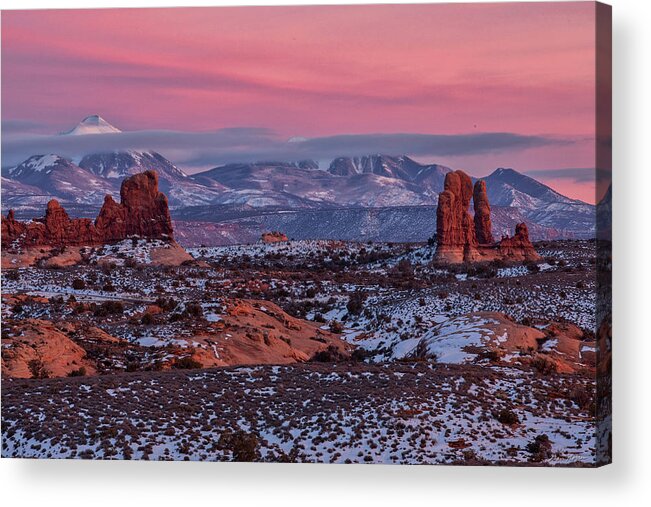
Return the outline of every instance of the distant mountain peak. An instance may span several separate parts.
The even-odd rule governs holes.
[[[115,133],[119,133],[122,131],[112,125],[99,115],[90,115],[85,118],[77,125],[72,129],[62,134],[67,135],[81,135],[96,134]]]
[[[42,172],[49,173],[54,170],[57,166],[70,164],[67,160],[60,156],[55,154],[45,154],[41,155],[33,155],[11,170],[10,175],[13,178],[21,178],[28,174],[38,173]]]
[[[491,175],[499,176],[501,175],[518,174],[522,174],[520,173],[519,173],[515,170],[511,168],[504,168],[500,167],[495,170]]]
[[[435,186],[437,192],[442,190],[443,179],[444,175],[450,169],[434,164],[423,165],[404,155],[371,154],[359,157],[339,157],[334,159],[327,171],[336,176],[348,176],[360,174],[374,174],[379,176],[403,180],[409,182],[421,183],[424,178],[433,177],[439,181]]]

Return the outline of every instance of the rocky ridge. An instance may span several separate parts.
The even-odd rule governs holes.
[[[95,245],[119,241],[134,236],[144,238],[173,240],[173,229],[166,196],[158,191],[158,177],[155,171],[147,171],[123,180],[120,192],[121,202],[116,203],[110,195],[105,196],[103,205],[96,219],[71,219],[65,210],[55,198],[49,201],[43,218],[25,222],[18,221],[12,209],[2,218],[2,248],[14,248],[18,249],[41,246],[59,247],[85,245]]]

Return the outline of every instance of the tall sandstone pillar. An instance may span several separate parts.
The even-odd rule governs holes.
[[[445,175],[444,190],[439,196],[439,201],[437,211],[437,241],[438,245],[436,257],[440,262],[457,263],[462,262],[468,258],[474,258],[476,253],[477,241],[473,219],[468,212],[470,203],[473,196],[473,187],[471,178],[462,171],[454,171]]]
[[[477,242],[481,245],[491,245],[495,242],[492,233],[491,210],[487,195],[486,186],[484,180],[480,180],[475,183],[473,195],[474,214],[474,223]]]

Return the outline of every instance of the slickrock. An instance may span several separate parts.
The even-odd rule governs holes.
[[[35,319],[26,319],[16,326],[14,330],[15,336],[3,337],[2,372],[3,376],[25,378],[63,377],[83,368],[84,374],[93,375],[96,371],[94,362],[88,358],[85,350],[73,341],[50,321]]]

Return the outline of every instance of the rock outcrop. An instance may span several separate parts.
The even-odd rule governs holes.
[[[497,245],[498,250],[501,258],[505,260],[522,261],[536,261],[541,259],[535,250],[529,238],[528,229],[526,223],[520,223],[516,225],[514,237],[504,237]]]
[[[2,371],[3,377],[31,378],[64,377],[69,375],[75,371],[83,372],[88,375],[96,374],[96,365],[87,355],[86,351],[53,323],[49,321],[40,319],[25,319],[14,326],[14,335],[3,338]]]
[[[491,210],[487,195],[485,182],[480,180],[475,183],[473,194],[474,216],[474,223],[477,242],[483,245],[489,245],[494,243],[492,232],[491,214]]]
[[[414,357],[429,358],[435,357],[440,363],[469,364],[484,360],[503,363],[527,365],[538,370],[568,373],[587,368],[594,368],[594,352],[595,342],[585,340],[583,331],[572,324],[551,322],[541,326],[532,327],[519,324],[505,314],[497,312],[477,312],[451,318],[436,326],[424,335],[417,345],[409,354]]]
[[[477,246],[477,240],[473,221],[468,211],[469,205],[473,195],[472,181],[468,175],[461,171],[456,171],[446,174],[443,191],[439,195],[439,201],[437,211],[437,238],[438,242],[437,257],[443,261],[453,263],[461,262],[465,259],[473,257]]]
[[[71,219],[58,201],[53,199],[48,203],[44,217],[25,223],[16,220],[12,209],[6,217],[2,217],[2,247],[19,249],[42,246],[57,247],[104,244],[118,241],[135,236],[141,238],[173,240],[173,229],[166,196],[158,190],[158,177],[155,171],[146,171],[126,179],[122,182],[120,194],[122,201],[118,204],[108,194],[95,222],[89,219]]]
[[[263,243],[270,243],[287,242],[289,238],[284,234],[278,231],[274,231],[272,232],[266,232],[261,235],[261,239]]]
[[[474,188],[470,177],[462,171],[457,170],[446,174],[443,191],[439,195],[439,201],[437,211],[437,243],[436,260],[445,263],[454,263],[484,261],[499,259],[513,261],[535,261],[540,259],[529,239],[527,226],[523,223],[517,225],[514,237],[505,237],[496,243],[492,234],[491,210],[484,181],[480,180],[475,183]],[[474,209],[474,219],[469,212],[469,206],[472,198]]]

